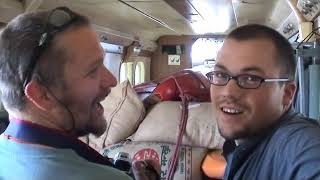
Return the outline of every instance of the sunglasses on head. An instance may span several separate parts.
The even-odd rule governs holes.
[[[59,7],[54,9],[49,13],[45,26],[44,31],[40,37],[38,45],[34,48],[29,65],[25,73],[25,77],[23,81],[23,89],[25,89],[28,83],[31,81],[34,70],[39,58],[40,58],[41,54],[49,47],[53,39],[56,34],[63,31],[76,20],[77,15],[72,12],[69,8],[65,7]]]

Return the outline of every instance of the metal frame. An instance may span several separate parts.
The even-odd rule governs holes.
[[[319,43],[315,42],[309,43],[311,42],[306,42],[308,43],[301,43],[300,48],[295,50],[296,57],[297,63],[297,73],[296,80],[299,86],[298,96],[296,100],[296,106],[297,104],[296,110],[306,116],[309,116],[309,96],[311,89],[307,90],[306,87],[306,83],[310,82],[310,77],[306,76],[305,74],[305,70],[309,65],[314,64],[316,63],[315,59],[320,59],[320,50]],[[309,64],[305,61],[310,59],[312,59],[311,63]],[[294,49],[296,46],[297,48],[297,44],[293,44]],[[318,100],[318,103],[320,103],[320,100]]]

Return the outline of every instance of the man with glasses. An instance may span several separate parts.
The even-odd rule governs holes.
[[[228,164],[223,178],[227,180],[250,179],[264,180],[293,179],[320,179],[320,129],[317,123],[294,112],[292,104],[297,88],[294,80],[296,65],[293,49],[286,39],[273,29],[260,25],[246,25],[233,30],[226,38],[224,43],[217,56],[217,60],[212,72],[208,72],[207,76],[211,83],[211,96],[213,108],[216,115],[220,133],[226,140],[223,150]]]
[[[29,179],[35,180],[66,179],[73,179],[77,180],[86,179],[131,179],[128,175],[114,168],[111,162],[103,157],[91,148],[76,138],[89,133],[100,135],[105,131],[106,122],[103,116],[103,109],[100,103],[110,92],[110,88],[116,85],[116,80],[103,64],[104,52],[101,47],[97,35],[90,25],[88,19],[76,13],[65,7],[60,7],[48,12],[39,12],[21,15],[12,20],[0,33],[0,80],[1,98],[5,108],[9,114],[10,123],[8,127],[0,137],[0,180]],[[133,173],[136,179],[156,179],[158,175],[155,171],[156,163],[152,161],[138,161],[133,164]]]

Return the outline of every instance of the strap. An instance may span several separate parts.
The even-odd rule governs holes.
[[[181,121],[179,127],[179,132],[178,136],[177,141],[174,152],[170,159],[172,159],[171,160],[168,167],[168,174],[166,180],[171,180],[173,179],[176,168],[176,167],[178,160],[180,149],[184,133],[185,133],[186,129],[187,122],[188,116],[188,103],[190,99],[190,97],[184,93],[175,78],[174,78],[176,82],[178,88],[180,92],[180,96],[182,100],[181,102],[182,110]]]

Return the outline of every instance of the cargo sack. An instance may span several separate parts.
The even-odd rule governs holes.
[[[162,142],[167,143],[176,144],[177,140],[177,136],[179,131],[179,127],[181,114],[181,107],[180,102],[172,101],[165,101],[157,104],[152,108],[143,121],[134,135],[133,138],[134,141],[145,141]],[[221,149],[224,143],[224,139],[218,131],[218,129],[215,115],[212,112],[211,103],[206,103],[189,103],[189,109],[186,130],[183,137],[182,144],[186,145],[209,148],[210,149]]]
[[[104,115],[106,119],[107,123],[107,128],[105,132],[98,138],[93,135],[89,135],[89,145],[95,149],[100,152],[104,147],[111,144],[118,143],[124,140],[135,132],[137,128],[145,116],[145,109],[141,101],[136,93],[131,86],[130,81],[125,81],[110,90],[111,91],[104,101],[101,102],[104,109]]]

